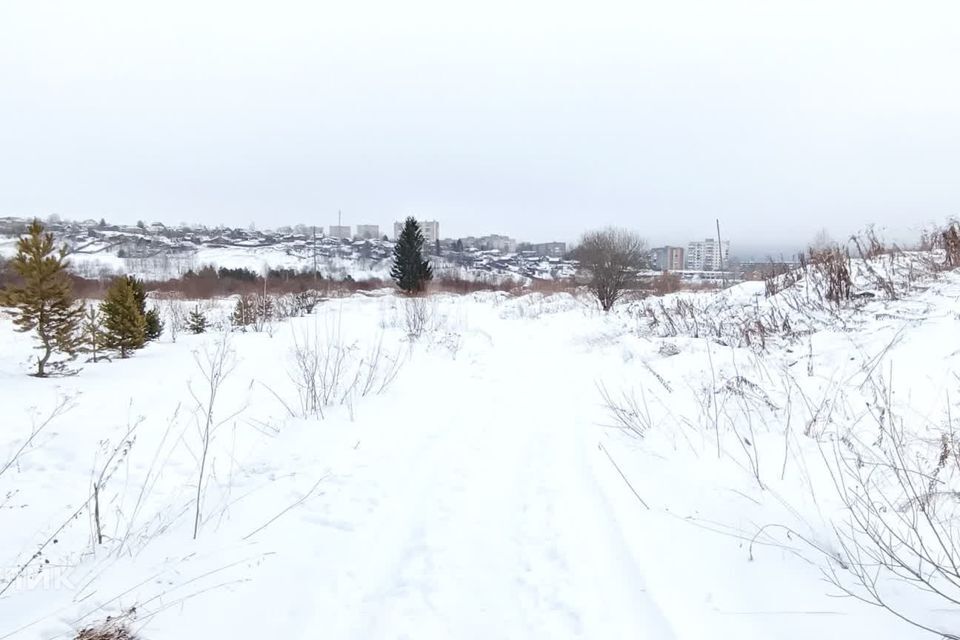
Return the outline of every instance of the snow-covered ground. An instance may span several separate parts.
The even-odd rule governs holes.
[[[607,316],[571,295],[513,297],[488,293],[411,302],[385,294],[324,301],[311,316],[278,323],[266,332],[167,336],[127,360],[86,364],[75,377],[41,380],[26,376],[31,342],[0,318],[0,470],[59,404],[66,403],[0,476],[0,638],[68,638],[85,624],[136,607],[133,627],[147,640],[194,638],[402,638],[891,639],[931,637],[874,606],[846,597],[823,577],[824,550],[833,551],[845,514],[828,472],[836,434],[870,426],[865,416],[880,380],[891,388],[890,403],[919,435],[944,423],[954,396],[959,349],[960,276],[949,274],[894,301],[871,301],[841,319],[793,320],[795,331],[748,343],[667,326],[680,320],[657,310],[698,308],[712,317],[775,313],[759,284],[626,306]],[[302,412],[294,372],[296,345],[316,345],[345,379],[322,412]],[[960,629],[958,612],[892,581],[889,592],[899,605],[947,628]],[[208,455],[202,462],[209,358],[225,348],[229,372],[215,398]],[[603,391],[645,435],[617,428]],[[103,543],[94,542],[93,486],[98,486]],[[201,462],[204,466],[197,538],[193,538]],[[419,338],[408,330],[423,320]]]

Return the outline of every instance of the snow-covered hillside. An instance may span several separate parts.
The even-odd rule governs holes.
[[[326,301],[310,316],[278,323],[267,331],[166,337],[127,360],[85,364],[77,377],[41,380],[27,377],[31,341],[0,319],[0,404],[6,408],[0,435],[0,638],[71,638],[84,625],[134,609],[130,624],[144,640],[195,638],[446,638],[849,639],[896,640],[933,637],[882,609],[842,593],[828,578],[864,597],[849,555],[850,497],[862,485],[836,483],[863,468],[874,471],[863,487],[888,476],[883,457],[896,433],[906,434],[910,463],[935,478],[939,517],[951,518],[956,465],[937,465],[955,401],[960,350],[960,273],[922,281],[897,270],[915,258],[886,266],[900,288],[888,300],[867,271],[855,273],[859,296],[839,310],[816,300],[816,278],[799,279],[767,299],[762,284],[747,283],[719,293],[680,294],[624,305],[606,316],[576,296],[482,294],[404,300],[387,293]],[[960,611],[863,557],[880,595],[895,609],[949,632],[960,630]],[[320,364],[320,398],[302,385],[304,365]],[[209,376],[218,361],[226,374],[211,407]],[[230,309],[226,301],[206,308],[214,321]],[[952,595],[950,575],[930,578]],[[891,493],[891,508],[914,514]],[[96,541],[96,503],[103,541]]]
[[[247,269],[259,274],[269,269],[291,269],[298,272],[316,270],[325,277],[335,279],[351,278],[355,280],[388,279],[392,260],[393,242],[380,238],[345,240],[290,230],[286,232],[227,229],[117,226],[89,222],[57,222],[47,225],[58,242],[70,247],[70,270],[89,279],[127,274],[150,281],[177,278],[207,266],[230,269]],[[495,283],[511,280],[521,282],[530,278],[551,279],[573,276],[574,264],[561,258],[538,255],[534,252],[505,252],[472,248],[456,251],[447,246],[438,257],[432,247],[428,248],[436,276]],[[29,221],[4,217],[0,222],[0,257],[12,257],[16,252],[16,241]]]

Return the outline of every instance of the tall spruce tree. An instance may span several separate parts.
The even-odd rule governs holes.
[[[423,259],[423,252],[424,238],[419,225],[413,217],[408,217],[401,232],[394,249],[394,260],[391,272],[391,276],[402,290],[408,293],[422,292],[428,281],[432,279],[432,267],[429,261]]]
[[[54,353],[58,352],[73,358],[79,346],[78,330],[83,307],[73,299],[71,283],[66,274],[66,245],[56,250],[52,233],[44,233],[43,225],[35,219],[28,227],[28,234],[17,241],[17,254],[11,264],[13,270],[22,280],[21,286],[11,286],[0,293],[0,304],[14,308],[16,330],[20,332],[34,331],[41,344],[36,348],[42,352],[37,358],[36,377],[46,377],[51,370],[62,371],[66,360],[50,362]]]
[[[119,351],[121,358],[128,358],[131,352],[144,346],[146,339],[146,321],[137,301],[135,289],[129,278],[123,277],[116,279],[107,292],[105,300],[101,304],[100,310],[104,317],[103,321],[105,338],[104,347]]]

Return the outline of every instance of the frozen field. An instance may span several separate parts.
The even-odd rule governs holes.
[[[936,442],[956,405],[960,278],[950,273],[891,301],[868,301],[857,311],[792,318],[792,329],[734,341],[729,334],[741,317],[789,314],[789,303],[764,298],[762,282],[725,291],[623,305],[607,317],[573,296],[439,296],[417,304],[388,295],[325,301],[312,315],[276,324],[265,332],[166,336],[128,360],[85,364],[77,377],[39,380],[27,376],[31,342],[0,316],[0,576],[0,638],[72,638],[83,625],[136,608],[131,625],[145,640],[303,638],[785,639],[903,639],[933,637],[871,604],[844,595],[826,576],[849,518],[829,472],[848,442],[874,441],[877,415],[896,415],[917,442],[916,456],[937,454]],[[883,573],[879,586],[897,607],[948,629],[960,629],[958,611]],[[308,345],[326,368],[329,398],[315,408],[298,388],[295,353]],[[206,374],[219,351],[227,372],[211,408]],[[621,428],[612,403],[638,431]],[[95,504],[103,541],[96,541]],[[229,301],[209,313],[226,315]]]

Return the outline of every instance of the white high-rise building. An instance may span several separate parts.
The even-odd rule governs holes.
[[[342,239],[351,239],[351,227],[344,225],[331,225],[329,228],[329,236],[333,238]]]
[[[697,271],[720,271],[727,265],[729,258],[729,240],[719,243],[713,239],[709,238],[702,241],[689,242],[686,254],[686,269]]]
[[[433,245],[439,238],[439,221],[428,221],[418,220],[424,239],[426,245]],[[394,239],[399,238],[404,226],[404,221],[394,222]]]
[[[379,239],[379,225],[357,225],[357,229],[356,233],[358,238],[363,239]]]

